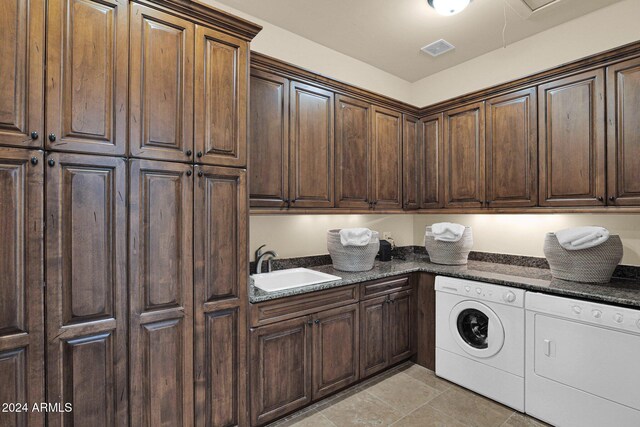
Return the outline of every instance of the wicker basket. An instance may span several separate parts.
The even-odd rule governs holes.
[[[618,235],[610,235],[607,241],[597,246],[581,250],[567,250],[559,244],[557,237],[554,233],[547,233],[544,242],[544,253],[547,259],[553,277],[571,281],[590,283],[608,283],[616,267],[622,259],[623,253],[622,243]]]
[[[430,261],[437,264],[454,265],[460,265],[467,264],[468,260],[468,256],[473,246],[473,239],[471,227],[466,227],[460,239],[456,242],[451,242],[435,240],[431,225],[427,226],[425,236],[425,247],[429,255]]]
[[[368,245],[364,246],[343,246],[340,237],[340,229],[332,229],[327,232],[327,248],[332,259],[333,267],[338,270],[355,272],[371,270],[374,264],[375,258],[379,250],[379,233],[372,230],[372,236]]]

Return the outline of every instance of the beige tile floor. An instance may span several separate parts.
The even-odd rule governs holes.
[[[433,372],[415,364],[407,363],[393,369],[315,404],[274,423],[270,427],[336,427],[359,426],[429,427],[542,427],[547,425],[541,422],[435,376]]]

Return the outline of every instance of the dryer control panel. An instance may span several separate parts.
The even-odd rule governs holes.
[[[458,295],[465,295],[472,299],[488,301],[519,307],[524,307],[524,300],[525,290],[475,281],[453,278],[449,277],[437,276],[435,282],[435,290]]]

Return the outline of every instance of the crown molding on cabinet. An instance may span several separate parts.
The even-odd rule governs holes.
[[[191,0],[134,0],[138,3],[175,12],[186,15],[191,19],[195,19],[200,20],[215,27],[219,30],[223,30],[233,35],[240,37],[246,41],[250,41],[262,30],[262,26],[230,14],[216,8]]]
[[[428,106],[419,107],[364,89],[349,84],[275,58],[251,50],[251,68],[279,74],[287,77],[325,85],[330,87],[338,93],[359,98],[388,107],[393,108],[414,116],[422,117],[477,101],[503,93],[535,85],[560,76],[605,66],[611,63],[629,59],[635,56],[640,56],[640,40],[570,62],[481,90],[475,91]],[[165,2],[169,0],[150,0]]]
[[[323,75],[264,54],[253,51],[251,51],[250,58],[251,68],[277,74],[292,79],[308,83],[313,83],[327,86],[337,94],[346,95],[412,115],[417,115],[420,110],[416,107],[401,101],[364,89],[349,84]]]

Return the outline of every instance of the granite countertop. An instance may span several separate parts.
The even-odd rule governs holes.
[[[295,295],[388,277],[415,272],[424,272],[447,276],[479,281],[534,291],[632,307],[640,309],[640,281],[635,279],[627,279],[613,278],[609,284],[588,284],[568,281],[552,278],[550,270],[544,268],[528,267],[490,262],[469,260],[468,265],[458,266],[448,266],[431,263],[427,255],[411,254],[402,259],[398,259],[387,262],[376,261],[372,270],[361,272],[347,272],[336,270],[330,264],[306,268],[339,276],[341,280],[273,292],[266,292],[254,286],[250,279],[249,300],[254,303]]]

